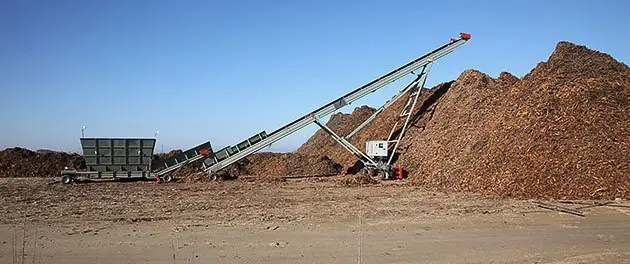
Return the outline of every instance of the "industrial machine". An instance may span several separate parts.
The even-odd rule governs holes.
[[[170,181],[172,172],[189,163],[202,160],[202,170],[209,174],[212,180],[223,178],[222,169],[268,146],[313,123],[317,125],[343,147],[358,158],[367,173],[374,176],[379,175],[382,180],[399,178],[402,170],[392,164],[399,148],[433,63],[440,58],[450,53],[470,40],[471,35],[467,33],[460,33],[459,38],[452,38],[449,42],[430,52],[334,100],[270,133],[260,132],[232,146],[227,146],[213,153],[209,141],[190,149],[177,156],[166,159],[151,159],[156,139],[81,139],[88,169],[85,173],[74,170],[63,170],[62,182],[68,183],[79,176],[98,177],[146,177],[150,174],[158,179],[162,178],[166,181]],[[417,76],[395,96],[378,109],[363,123],[358,126],[348,135],[340,136],[324,124],[321,119],[409,74]],[[366,143],[366,149],[364,153],[348,141],[348,140],[373,120],[388,107],[400,99],[406,97],[406,101],[387,139],[375,139]]]
[[[226,167],[242,159],[311,124],[315,123],[348,151],[355,155],[365,166],[366,171],[372,174],[376,172],[384,179],[393,179],[395,172],[392,163],[406,130],[433,63],[438,59],[450,53],[470,40],[471,35],[467,33],[460,33],[459,38],[452,38],[449,42],[430,52],[384,75],[305,115],[270,133],[264,131],[245,140],[235,146],[227,146],[204,160],[203,170],[211,175],[211,179],[221,178],[219,172]],[[409,74],[415,74],[416,78],[410,83],[393,98],[387,102],[362,124],[349,134],[343,137],[338,135],[323,123],[321,119],[347,105]],[[366,154],[347,141],[369,123],[388,106],[407,95],[407,100],[399,116],[387,139],[380,141],[368,142],[367,147],[370,154]],[[379,147],[370,149],[371,145]]]
[[[62,178],[62,183],[68,184],[79,178],[98,179],[135,178],[147,178],[152,177],[169,182],[173,179],[170,173],[186,164],[199,160],[212,154],[212,149],[209,142],[196,146],[176,156],[164,159],[157,158],[154,154],[155,138],[81,138],[80,140],[87,169],[84,171],[79,171],[73,168],[66,168],[61,172]]]
[[[87,171],[78,171],[71,168],[67,168],[62,171],[62,183],[67,184],[80,177],[89,178],[110,178],[125,177],[129,178],[134,177],[146,178],[150,176],[150,165],[152,157],[154,151],[155,139],[151,138],[81,138],[80,141],[82,146],[85,162],[87,167]]]

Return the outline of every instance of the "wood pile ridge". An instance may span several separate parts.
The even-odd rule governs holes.
[[[36,152],[24,148],[14,147],[0,151],[0,178],[11,177],[57,177],[61,175],[61,171],[66,167],[72,167],[76,169],[86,169],[84,160],[79,154],[71,153],[48,151],[40,151]]]
[[[298,153],[277,153],[263,152],[261,153],[256,153],[238,162],[228,169],[233,175],[269,176],[267,177],[288,176],[303,176],[332,175],[339,174],[341,169],[340,165],[336,163],[326,156],[312,155],[306,155]]]
[[[231,177],[246,176],[255,176],[259,180],[272,182],[279,181],[279,176],[318,176],[323,175],[327,176],[340,174],[341,166],[325,156],[313,155],[307,155],[296,153],[278,153],[262,152],[260,153],[255,153],[231,165],[224,169]],[[183,167],[173,172],[173,176],[185,182],[196,182],[209,180],[208,174],[201,170],[201,166],[202,160],[181,166]]]
[[[296,153],[277,153],[263,152],[253,154],[229,166],[225,169],[232,177],[245,176],[255,176],[259,180],[273,182],[280,181],[280,176],[318,176],[322,175],[326,176],[340,174],[341,166],[325,156],[311,155],[307,155]],[[201,170],[201,163],[197,162],[184,165],[173,173],[174,177],[186,182],[208,181],[208,175]]]
[[[539,64],[521,79],[504,72],[496,79],[475,70],[466,71],[452,84],[434,88],[429,97],[423,96],[422,106],[414,115],[414,122],[407,133],[398,163],[408,170],[411,183],[448,191],[461,191],[522,198],[563,199],[599,199],[630,198],[630,68],[609,55],[567,42],[560,42],[548,60]],[[356,136],[358,140],[352,143],[361,148],[367,139],[383,139],[389,131],[383,131],[383,124],[372,123]],[[324,153],[343,165],[347,164],[344,159],[336,160],[345,150],[337,146]],[[392,109],[381,114],[386,118],[392,118],[399,111]],[[313,144],[309,148],[318,148]]]
[[[294,153],[256,153],[228,167],[227,171],[234,176],[245,175],[263,177],[336,175],[340,173],[342,167],[325,156]],[[86,170],[84,158],[78,154],[72,153],[45,151],[35,152],[27,149],[15,147],[0,151],[0,177],[59,177],[64,167],[70,167],[79,170]],[[186,182],[208,181],[209,176],[201,170],[202,159],[183,166],[172,173],[174,177]],[[167,153],[156,154],[164,159],[180,154],[182,150],[173,150]]]
[[[166,153],[162,153],[156,154],[160,159],[167,159],[178,155],[183,153],[183,150],[179,149],[175,149],[177,150],[172,150]]]

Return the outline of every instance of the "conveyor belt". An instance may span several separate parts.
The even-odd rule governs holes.
[[[181,167],[186,164],[203,159],[205,157],[212,156],[212,149],[211,144],[209,141],[182,152],[182,153],[172,157],[163,159],[156,159],[151,161],[151,171],[155,174],[159,175],[163,175],[173,171]]]
[[[260,150],[322,118],[355,101],[375,91],[440,58],[450,53],[454,50],[467,42],[470,38],[470,34],[465,33],[461,33],[459,39],[453,39],[448,43],[376,79],[315,110],[280,128],[266,135],[264,131],[234,146],[228,146],[205,160],[203,168],[206,173],[215,173],[245,157]],[[255,139],[255,142],[251,142],[251,139]]]

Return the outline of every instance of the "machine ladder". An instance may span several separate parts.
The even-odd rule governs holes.
[[[397,120],[391,130],[387,139],[388,143],[393,143],[393,147],[390,149],[392,153],[389,157],[386,165],[391,167],[394,156],[398,152],[400,144],[415,110],[417,103],[418,99],[420,96],[425,85],[427,76],[430,71],[432,63],[423,67],[422,72],[420,77],[421,81],[419,81],[414,84],[414,88],[409,90],[408,94],[407,99],[398,117],[399,120]]]

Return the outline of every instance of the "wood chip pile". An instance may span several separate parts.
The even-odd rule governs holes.
[[[630,198],[630,68],[605,54],[567,42],[560,42],[548,60],[539,64],[520,80],[508,73],[503,73],[496,79],[475,70],[465,71],[453,84],[435,88],[428,97],[423,97],[423,106],[415,113],[414,122],[408,131],[398,163],[408,170],[412,183],[448,191],[465,191],[522,198],[571,199],[599,199]],[[389,131],[382,127],[386,122],[368,125],[353,143],[361,149],[366,139],[383,139]],[[344,159],[336,160],[346,150],[336,147],[324,153],[343,165],[351,164]],[[383,112],[384,118],[393,119],[398,109]],[[309,140],[309,148],[316,149],[316,144]]]
[[[7,177],[59,177],[64,167],[72,167],[76,169],[86,169],[85,163],[82,157],[75,153],[71,153],[48,151],[41,151],[37,152],[22,148],[17,147],[10,148],[0,151],[0,178]]]

